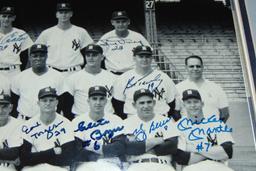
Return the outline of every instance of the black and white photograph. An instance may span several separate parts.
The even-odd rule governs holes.
[[[26,1],[10,0],[0,0],[0,171],[217,171],[255,171],[256,143],[256,2],[252,0],[107,0],[103,1],[63,0]]]

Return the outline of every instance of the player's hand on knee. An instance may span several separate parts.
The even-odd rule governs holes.
[[[56,155],[60,155],[62,152],[62,151],[61,147],[56,147],[54,148],[53,148]]]

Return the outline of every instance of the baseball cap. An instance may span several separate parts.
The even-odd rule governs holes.
[[[143,54],[147,54],[152,55],[153,53],[151,47],[142,45],[138,45],[140,46],[135,47],[133,50],[134,57],[136,55]]]
[[[10,104],[11,102],[11,97],[7,94],[0,94],[0,104]]]
[[[90,87],[89,90],[88,95],[89,97],[93,96],[98,95],[106,96],[107,95],[107,91],[105,87],[101,86],[93,86],[95,87]]]
[[[15,15],[14,10],[14,9],[15,8],[11,7],[7,6],[9,7],[2,7],[0,13],[1,14],[6,14]]]
[[[30,53],[40,52],[44,52],[47,53],[47,46],[43,44],[36,44],[32,45],[32,47],[30,49]]]
[[[183,101],[191,98],[195,98],[201,100],[201,98],[200,93],[196,90],[192,89],[188,89],[188,90],[183,91],[182,95],[182,99]]]
[[[102,47],[96,44],[90,44],[86,46],[85,49],[85,53],[94,52],[103,54],[101,53],[103,53],[103,49],[101,48]]]
[[[39,93],[38,94],[38,99],[40,99],[47,96],[50,97],[48,96],[54,97],[58,97],[57,92],[55,88],[47,87],[46,88],[40,89]]]
[[[126,11],[114,11],[112,14],[112,19],[111,17],[112,20],[123,19],[129,19],[128,15],[127,15]]]
[[[133,96],[133,99],[135,103],[137,99],[143,96],[148,96],[153,98],[154,96],[152,92],[151,92],[147,89],[140,89],[136,91],[135,92]]]
[[[57,9],[56,7],[57,11],[71,11],[72,9],[70,4],[68,3],[58,3],[57,5]]]

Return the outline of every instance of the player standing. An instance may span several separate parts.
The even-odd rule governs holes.
[[[58,24],[52,27],[45,30],[41,33],[35,43],[39,43],[47,45],[49,53],[48,54],[49,58],[47,60],[47,65],[61,72],[66,76],[70,75],[72,73],[80,70],[84,64],[84,59],[82,54],[83,48],[85,48],[88,44],[93,43],[93,40],[85,29],[72,24],[70,19],[73,15],[73,11],[69,3],[58,3],[57,6],[56,18],[58,19]]]
[[[203,77],[203,71],[204,69],[203,62],[202,58],[198,56],[193,55],[188,57],[185,60],[186,69],[188,73],[188,78],[185,80],[177,84],[176,86],[179,93],[180,95],[184,91],[188,89],[193,89],[198,90],[204,102],[204,109],[206,108],[210,111],[203,110],[205,114],[216,114],[222,120],[225,122],[228,120],[229,116],[229,111],[228,102],[226,94],[220,86],[215,83],[204,78]]]
[[[104,114],[104,108],[107,103],[107,91],[105,87],[101,86],[96,86],[89,88],[87,103],[88,101],[90,111],[88,115],[82,115],[75,118],[72,122],[74,128],[76,140],[81,152],[80,153],[77,160],[86,162],[77,167],[77,171],[84,171],[82,170],[93,171],[95,170],[100,171],[120,171],[119,167],[121,164],[120,156],[124,155],[124,144],[118,140],[118,136],[123,133],[124,127],[122,124],[122,120],[117,116],[112,114]]]
[[[126,72],[118,77],[117,81],[114,86],[114,92],[113,105],[116,114],[120,115],[120,117],[124,119],[128,116],[133,115],[137,112],[136,111],[132,104],[133,100],[133,95],[135,91],[142,88],[150,90],[153,93],[156,100],[156,107],[157,105],[156,112],[158,114],[164,114],[172,117],[176,120],[180,119],[180,115],[178,110],[174,110],[176,109],[175,99],[177,95],[177,91],[175,85],[169,76],[159,70],[152,68],[151,64],[153,59],[151,47],[147,46],[137,46],[132,53],[134,53],[135,69]]]
[[[114,11],[112,14],[111,23],[114,28],[115,29],[103,35],[100,39],[97,44],[99,44],[103,49],[103,53],[106,58],[105,59],[105,65],[106,69],[114,73],[119,75],[133,68],[135,64],[133,60],[133,55],[132,51],[136,46],[141,45],[145,45],[150,46],[148,42],[142,35],[138,33],[128,29],[128,28],[130,24],[130,20],[126,12],[127,11]]]
[[[70,126],[70,121],[64,117],[56,113],[56,109],[58,102],[56,89],[49,87],[47,87],[40,90],[38,94],[38,104],[40,108],[40,114],[29,120],[25,122],[22,126],[22,132],[23,144],[21,148],[21,162],[24,167],[23,171],[38,170],[42,169],[46,170],[63,171],[67,171],[69,170],[65,167],[70,165],[73,158],[74,142],[74,136],[72,128]]]
[[[71,120],[76,116],[81,115],[88,115],[89,110],[89,106],[86,100],[88,99],[88,92],[89,88],[93,86],[100,85],[107,89],[107,95],[108,101],[105,110],[106,113],[111,114],[113,113],[113,110],[111,102],[113,87],[114,82],[116,79],[115,75],[105,70],[101,69],[101,61],[103,60],[102,49],[99,45],[89,44],[84,51],[86,62],[85,68],[82,70],[73,74],[64,81],[64,88],[63,92],[68,92],[72,97],[66,95],[65,98],[70,100],[66,100],[66,109],[68,104],[72,105],[72,98],[74,99],[74,103],[72,109],[72,115],[70,111],[65,112],[65,116]]]
[[[0,14],[0,73],[4,74],[7,77],[11,79],[14,76],[20,72],[20,70],[24,70],[26,67],[28,59],[28,48],[34,43],[26,32],[20,29],[13,27],[13,22],[15,21],[16,17],[13,7],[6,6],[1,9]]]
[[[209,115],[205,116],[202,109],[204,104],[198,91],[192,89],[188,89],[183,92],[182,97],[187,114],[177,122],[177,129],[181,132],[184,142],[180,141],[180,145],[176,155],[174,155],[177,162],[182,165],[186,165],[182,171],[196,171],[201,170],[214,171],[218,170],[223,171],[234,171],[228,167],[225,163],[228,159],[232,158],[233,150],[232,146],[234,142],[232,137],[230,133],[233,129],[226,126],[223,121],[217,119],[215,115]]]
[[[20,131],[20,125],[21,125],[20,121],[10,116],[9,115],[12,110],[11,97],[7,94],[0,94],[0,133],[1,131],[0,138],[0,170],[3,171],[16,171],[15,166],[15,165],[19,165],[19,148],[22,144],[22,139],[17,135],[19,135],[18,131]]]
[[[156,104],[153,93],[152,93],[147,89],[140,89],[135,92],[133,98],[133,104],[137,111],[137,115],[132,116],[125,120],[124,119],[125,134],[127,139],[126,142],[126,148],[127,160],[130,164],[127,171],[175,171],[171,164],[172,154],[176,153],[178,141],[179,134],[171,118],[165,117],[161,115],[154,113],[154,108]]]
[[[47,55],[47,46],[40,44],[34,44],[30,49],[30,57],[29,59],[32,67],[25,70],[17,75],[13,80],[11,84],[12,97],[14,102],[17,107],[17,112],[15,109],[14,113],[18,113],[18,118],[20,119],[27,120],[34,116],[39,114],[39,108],[37,104],[37,95],[39,90],[45,87],[50,86],[56,89],[60,94],[61,87],[63,82],[63,76],[59,72],[47,67],[46,65]]]

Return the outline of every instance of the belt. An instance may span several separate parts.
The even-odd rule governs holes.
[[[28,119],[32,118],[19,113],[18,116],[19,118],[25,120],[30,120]]]
[[[16,69],[18,67],[15,65],[10,65],[12,66],[0,68],[0,70],[9,70]]]
[[[117,75],[121,75],[125,72],[119,72],[109,71],[112,72],[112,73]]]
[[[66,72],[73,71],[77,71],[82,69],[82,66],[78,65],[78,66],[71,67],[66,69],[60,69],[55,67],[49,66],[49,67],[54,69],[60,72]]]
[[[149,162],[164,164],[170,164],[170,162],[164,159],[154,158],[146,158],[142,159],[129,162],[131,163],[151,163]]]

